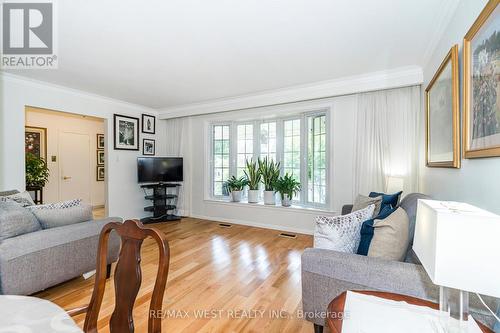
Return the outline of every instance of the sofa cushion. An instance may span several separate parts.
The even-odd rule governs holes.
[[[385,219],[397,209],[391,208],[389,204],[381,208],[381,211],[377,217],[368,220],[363,222],[360,233],[360,241],[356,253],[362,255],[367,255],[374,233],[374,225],[375,219]]]
[[[374,233],[368,252],[368,256],[373,257],[377,257],[389,260],[403,261],[405,258],[409,242],[408,237],[408,230],[409,226],[408,217],[404,209],[398,208],[396,211],[386,218],[381,220],[375,219],[374,224]]]
[[[36,217],[40,223],[43,229],[47,229],[88,221],[93,219],[92,206],[88,204],[83,203],[78,199],[54,204],[42,205],[28,207]]]
[[[0,196],[0,201],[4,202],[7,201],[13,201],[19,204],[23,207],[26,207],[35,205],[35,204],[30,194],[26,191],[19,193],[15,193],[7,195]]]
[[[0,241],[13,237],[40,230],[41,226],[35,217],[30,211],[13,201],[0,202]]]
[[[412,193],[405,196],[401,202],[400,207],[404,209],[408,215],[409,221],[409,244],[412,245],[414,236],[416,219],[417,205],[419,199],[431,199],[431,197],[420,193]]]
[[[375,207],[373,204],[363,209],[353,212],[347,215],[335,216],[320,216],[316,217],[316,224],[314,236],[314,247],[339,251],[341,252],[354,253],[358,246],[360,238],[360,229],[363,222],[364,221],[371,218]]]
[[[382,202],[382,196],[374,197],[374,198],[362,195],[358,195],[355,200],[351,211],[355,211],[366,208],[367,207],[372,204],[375,205],[373,216],[377,216],[379,214]]]
[[[28,295],[75,277],[96,268],[97,248],[100,233],[104,225],[113,221],[121,222],[120,218],[114,218],[89,221],[35,232],[4,240],[0,245],[0,294]],[[108,249],[108,263],[116,260],[121,241],[114,230],[110,235]]]

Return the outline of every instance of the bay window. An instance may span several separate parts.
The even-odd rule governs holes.
[[[326,112],[314,112],[281,119],[261,120],[242,122],[231,122],[211,125],[211,156],[210,160],[211,176],[211,196],[218,198],[228,196],[223,187],[224,182],[231,176],[242,177],[246,166],[246,161],[268,158],[281,163],[281,174],[290,174],[302,184],[302,190],[293,199],[295,205],[327,207],[329,199],[328,196],[328,168],[329,162],[328,139],[328,118]]]

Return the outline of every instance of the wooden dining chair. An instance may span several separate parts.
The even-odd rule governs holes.
[[[152,314],[159,314],[162,308],[162,304],[169,266],[169,246],[164,234],[156,229],[147,227],[137,220],[128,220],[123,223],[113,222],[106,224],[102,229],[99,240],[96,275],[94,287],[89,305],[71,310],[67,312],[70,316],[75,316],[86,312],[83,330],[86,333],[96,333],[98,316],[100,310],[105,289],[108,239],[111,232],[114,229],[121,238],[121,247],[114,274],[115,292],[115,307],[110,319],[109,326],[111,332],[121,333],[134,332],[134,325],[132,313],[134,304],[141,284],[142,277],[140,263],[141,259],[140,250],[144,239],[151,236],[159,246],[159,266],[149,308],[148,333],[161,333],[161,316]]]

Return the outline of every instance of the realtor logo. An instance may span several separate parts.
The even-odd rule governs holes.
[[[40,2],[32,3],[8,1],[2,3],[2,52],[1,67],[7,69],[57,68],[57,56],[55,55],[54,24],[54,3],[50,2]]]

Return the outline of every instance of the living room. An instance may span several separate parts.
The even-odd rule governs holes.
[[[35,332],[132,332],[234,332],[500,332],[500,270],[498,248],[500,182],[493,176],[500,166],[500,103],[498,99],[498,0],[346,1],[229,3],[225,2],[58,2],[46,0],[33,4],[4,0],[2,4],[2,56],[0,81],[0,331],[12,332],[19,326]],[[56,317],[65,328],[52,325]]]

